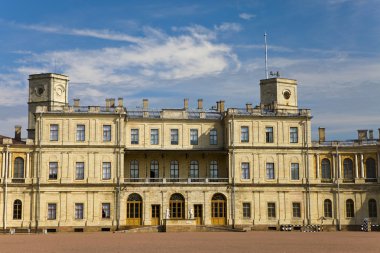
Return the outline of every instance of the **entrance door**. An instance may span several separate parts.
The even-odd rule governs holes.
[[[202,205],[198,204],[194,205],[194,217],[196,221],[196,225],[202,225],[202,218],[203,210]]]
[[[160,223],[160,205],[152,205],[152,212],[151,221],[151,225],[156,226],[158,226]]]
[[[226,204],[226,199],[224,195],[220,194],[215,194],[212,199],[212,215],[211,213],[212,219],[212,224],[215,225],[226,225],[226,209],[227,211]]]
[[[136,194],[130,194],[127,201],[127,225],[132,226],[140,226],[142,223],[142,199],[140,195]]]

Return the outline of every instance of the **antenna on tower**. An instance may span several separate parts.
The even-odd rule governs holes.
[[[269,78],[268,73],[268,60],[267,45],[267,34],[265,31],[264,35],[265,49],[265,69],[266,79],[268,79]]]

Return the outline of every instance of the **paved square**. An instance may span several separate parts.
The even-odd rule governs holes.
[[[290,232],[250,232],[244,233],[222,232],[206,233],[208,232],[201,232],[197,233],[94,233],[61,233],[44,235],[40,234],[22,235],[0,235],[0,253],[6,253],[25,252],[32,253],[36,252],[43,253],[52,252],[56,253],[71,252],[91,253],[104,252],[162,252],[168,253],[175,252],[179,253],[192,252],[223,253],[240,252],[279,252],[283,253],[310,252],[343,252],[347,253],[354,252],[380,252],[380,248],[379,244],[380,234],[375,232],[370,233],[360,232],[334,232],[312,233]]]

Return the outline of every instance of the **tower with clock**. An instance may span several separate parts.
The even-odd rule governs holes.
[[[29,89],[28,112],[28,138],[34,139],[35,135],[35,115],[37,106],[46,106],[47,110],[52,111],[56,107],[60,107],[68,105],[68,77],[64,75],[51,73],[44,73],[42,74],[35,74],[29,76]]]
[[[284,78],[280,78],[275,78],[264,79],[260,81],[260,101],[261,105],[265,108],[275,109],[286,110],[298,109],[297,94],[297,84],[296,80],[288,79]]]

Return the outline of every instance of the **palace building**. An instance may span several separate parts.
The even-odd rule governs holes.
[[[325,229],[359,229],[365,217],[379,225],[380,177],[380,141],[374,138],[373,130],[358,130],[358,140],[346,141],[325,141],[325,130],[319,127],[319,140],[311,141],[311,111],[298,107],[297,84],[295,80],[280,78],[265,79],[260,81],[260,104],[256,106],[247,103],[244,108],[225,108],[225,101],[218,101],[214,111],[203,108],[203,102],[200,98],[196,109],[189,108],[189,101],[185,98],[183,108],[154,110],[150,109],[148,100],[144,99],[141,109],[131,109],[124,106],[123,99],[106,99],[105,106],[82,106],[78,98],[70,105],[68,99],[69,79],[66,75],[48,73],[29,75],[29,90],[28,139],[21,140],[21,127],[16,127],[15,138],[0,136],[1,199],[0,220],[3,229],[46,229],[50,231],[111,231],[138,227],[165,226],[167,230],[196,230],[200,228],[219,226],[229,226],[259,230],[276,229],[285,224],[300,225],[324,225]]]

